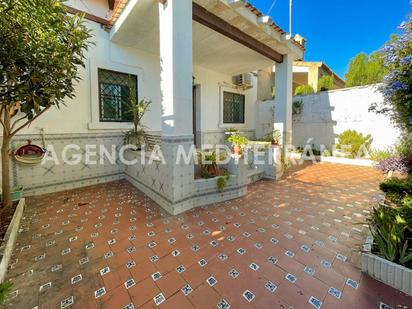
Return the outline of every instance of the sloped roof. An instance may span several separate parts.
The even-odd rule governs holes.
[[[123,10],[129,1],[130,0],[116,0],[115,7],[111,18],[107,26],[105,26],[109,29],[112,27],[117,20],[121,14]],[[245,7],[248,9],[258,17],[264,16],[265,15],[261,12],[255,7],[250,3],[247,1],[245,1]],[[282,35],[286,34],[286,33],[282,28],[272,21],[269,24],[269,26]],[[300,43],[294,39],[292,39],[293,44],[299,47],[300,49],[305,50],[305,47]]]
[[[251,4],[248,2],[246,2],[245,5],[246,9],[247,8],[258,17],[266,16],[264,14]],[[286,34],[286,31],[285,31],[279,26],[274,22],[272,20],[269,25],[276,31],[280,33],[282,35]],[[297,46],[303,50],[305,50],[305,48],[302,44],[298,42],[294,39],[292,39],[292,42]]]

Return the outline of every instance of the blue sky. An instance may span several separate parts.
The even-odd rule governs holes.
[[[389,38],[391,33],[395,33],[399,24],[404,20],[410,11],[409,0],[293,0],[293,34],[299,33],[307,39],[307,49],[305,55],[305,61],[324,61],[343,79],[350,59],[360,52],[369,53],[380,48]],[[270,14],[276,23],[284,29],[288,30],[289,0],[277,0]],[[266,15],[273,0],[248,0]]]

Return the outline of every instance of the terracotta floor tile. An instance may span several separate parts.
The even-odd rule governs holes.
[[[189,267],[183,274],[182,272],[182,276],[187,283],[194,289],[198,287],[201,284],[205,282],[205,281],[210,275],[205,269],[201,267],[196,263]]]
[[[160,273],[165,274],[176,269],[177,266],[180,265],[180,261],[176,258],[178,257],[174,257],[171,255],[169,255],[162,258],[157,262],[155,264],[156,267]]]
[[[148,278],[138,283],[134,286],[127,290],[130,296],[135,307],[138,307],[150,302],[154,305],[153,298],[154,297],[160,293],[160,291],[151,277]]]
[[[217,304],[220,300],[221,298],[219,294],[211,287],[206,283],[204,283],[197,287],[190,295],[189,293],[188,298],[192,304],[195,304],[196,308],[200,309],[207,308],[215,308]]]
[[[247,195],[241,198],[190,210],[178,216],[169,216],[161,208],[124,180],[39,196],[28,197],[26,208],[8,276],[14,284],[15,297],[10,299],[6,305],[17,308],[48,307],[60,307],[61,300],[73,297],[73,308],[95,308],[106,307],[121,308],[131,302],[138,308],[155,308],[154,297],[162,292],[165,298],[160,307],[181,308],[214,308],[223,299],[233,308],[314,308],[308,302],[311,295],[323,302],[322,308],[377,308],[381,301],[395,308],[406,306],[412,307],[412,299],[362,274],[360,270],[358,246],[364,239],[366,230],[359,232],[353,231],[353,223],[365,220],[364,210],[370,210],[381,193],[377,187],[382,176],[370,168],[328,164],[313,164],[286,173],[280,181],[259,181],[249,186]],[[347,277],[357,281],[359,285],[356,290],[345,284]],[[185,297],[180,289],[188,283],[193,291]],[[242,294],[247,290],[254,294],[250,303]],[[126,290],[124,283],[132,278],[136,284]],[[39,292],[40,286],[51,281],[51,288]],[[163,276],[155,282],[151,276],[158,271]],[[103,295],[96,299],[95,292],[104,287]],[[328,293],[331,287],[335,287],[337,298]],[[312,268],[315,272],[312,278],[309,274]],[[202,268],[199,263],[202,259],[205,263]]]
[[[138,264],[134,267],[130,269],[130,272],[133,278],[136,282],[139,282],[147,278],[152,278],[150,277],[153,273],[157,272],[157,269],[155,265],[151,261],[147,260],[142,262]]]
[[[186,283],[178,273],[174,271],[172,271],[164,275],[158,280],[157,279],[156,284],[166,298],[166,299],[177,292],[178,291],[184,286],[186,285]]]
[[[116,308],[122,308],[126,305],[132,302],[129,295],[124,285],[118,287],[110,292],[107,293],[100,301],[100,308],[105,308],[109,309]]]
[[[161,309],[177,309],[175,308],[184,309],[193,309],[195,308],[190,302],[187,297],[185,297],[182,293],[178,293],[169,298],[163,303],[160,306]]]

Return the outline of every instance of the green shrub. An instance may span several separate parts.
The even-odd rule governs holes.
[[[227,139],[229,143],[230,142],[239,146],[243,146],[248,144],[249,142],[249,141],[246,137],[239,134],[233,134]]]
[[[326,149],[322,152],[322,156],[327,157],[333,156],[332,155],[332,153],[327,149]]]
[[[394,150],[391,148],[386,148],[388,149],[384,149],[376,150],[376,149],[371,151],[370,155],[370,159],[376,162],[378,162],[389,158],[393,156],[394,156]]]
[[[385,68],[383,64],[383,60],[381,52],[376,52],[370,55],[366,55],[365,53],[361,53],[354,57],[350,62],[348,66],[348,71],[345,76],[346,80],[346,86],[350,87],[381,83],[385,74]]]
[[[403,159],[404,163],[409,171],[409,174],[412,170],[412,139],[407,135],[403,135],[405,136],[401,137],[397,144],[395,146],[395,151],[399,157]]]
[[[348,153],[352,157],[357,157],[362,147],[369,152],[372,141],[373,140],[370,134],[365,136],[361,133],[360,133],[355,130],[347,130],[342,133],[338,135],[338,140],[337,149],[343,150],[343,151]]]
[[[332,90],[335,88],[334,81],[334,76],[324,75],[318,81],[318,91],[325,91]]]
[[[412,195],[407,194],[403,197],[402,201],[402,205],[403,207],[407,207],[412,208]],[[412,224],[411,225],[412,227]]]
[[[13,285],[11,282],[5,282],[0,284],[0,304],[4,304],[4,303],[6,300],[12,289]]]
[[[402,196],[408,194],[412,195],[412,177],[411,177],[404,179],[400,179],[395,177],[386,180],[379,185],[380,188],[383,192],[388,193],[394,193],[402,195]]]
[[[311,94],[315,92],[312,86],[310,85],[301,85],[297,87],[296,86],[295,93],[293,94],[298,95],[302,95]]]
[[[217,180],[217,186],[219,191],[222,192],[223,192],[223,191],[227,184],[230,178],[230,176],[231,175],[227,174],[223,176],[220,176]]]
[[[374,240],[373,248],[373,252],[383,257],[388,260],[405,266],[410,268],[412,259],[412,249],[409,243],[408,239],[412,230],[407,219],[412,217],[412,208],[402,207],[404,208],[394,208],[381,205],[378,208],[374,208],[368,220],[368,225]]]
[[[294,100],[292,104],[292,115],[295,116],[299,116],[302,112],[304,105],[303,101],[301,100]]]

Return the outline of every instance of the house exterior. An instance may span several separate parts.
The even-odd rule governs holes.
[[[294,61],[293,66],[293,92],[299,85],[311,85],[316,92],[318,88],[318,83],[319,79],[323,76],[333,76],[334,78],[335,89],[345,88],[345,82],[323,62]]]
[[[303,59],[304,46],[289,36],[268,17],[257,11],[254,7],[239,0],[170,0],[166,1],[140,0],[93,0],[85,1],[71,0],[66,3],[71,13],[84,12],[87,25],[92,31],[94,44],[87,53],[86,68],[81,70],[82,81],[76,86],[76,98],[66,100],[66,106],[58,110],[51,110],[23,131],[12,142],[13,149],[31,139],[33,143],[42,144],[42,133],[50,154],[41,165],[27,166],[12,162],[12,184],[24,186],[27,194],[39,194],[126,178],[170,213],[176,214],[194,207],[241,196],[247,192],[247,184],[261,176],[276,178],[276,164],[253,170],[252,163],[237,165],[229,162],[227,167],[231,175],[229,184],[223,192],[218,192],[214,180],[195,179],[193,160],[187,164],[176,164],[177,148],[182,147],[188,151],[192,145],[200,147],[205,144],[214,145],[224,142],[225,130],[234,127],[252,139],[260,137],[256,129],[259,125],[257,76],[259,69],[276,66],[276,114],[272,125],[281,129],[283,143],[289,143],[291,138],[292,112],[292,68],[295,60]],[[124,165],[118,159],[114,164],[98,151],[100,145],[118,152],[123,144],[124,132],[133,127],[122,102],[127,99],[131,91],[136,92],[138,99],[147,98],[153,102],[143,120],[147,133],[160,144],[166,165],[157,160],[151,165],[140,164]],[[61,163],[60,157],[65,150],[66,157],[81,158],[78,164]],[[131,159],[139,156],[138,152],[127,151],[121,155]],[[89,164],[87,158],[91,154],[100,160],[98,165]],[[77,145],[67,150],[69,144]]]

